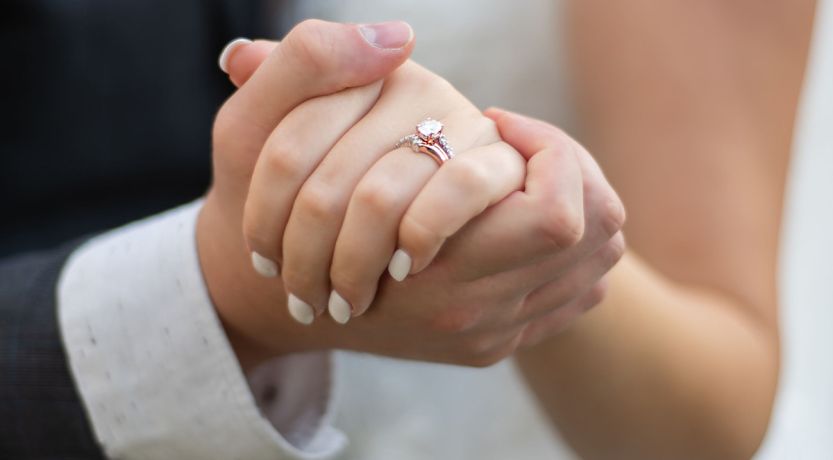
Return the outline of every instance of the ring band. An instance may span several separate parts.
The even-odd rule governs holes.
[[[414,152],[427,154],[439,165],[443,164],[454,157],[454,151],[442,131],[444,127],[442,123],[430,118],[426,118],[416,126],[416,132],[402,138],[396,143],[394,148],[397,149],[405,145],[409,145]]]

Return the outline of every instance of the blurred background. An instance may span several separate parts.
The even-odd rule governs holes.
[[[467,0],[448,2],[433,0],[422,1],[348,0],[305,0],[293,2],[290,17],[294,22],[307,18],[318,18],[336,21],[361,23],[400,19],[406,20],[414,27],[417,43],[413,59],[447,79],[479,107],[500,106],[564,125],[569,124],[570,112],[563,69],[563,43],[560,39],[562,1],[558,0],[525,0],[508,2]]]
[[[10,198],[0,202],[0,256],[48,247],[164,210],[203,194],[210,177],[210,127],[215,111],[233,88],[216,65],[217,52],[233,37],[279,38],[297,22],[309,17],[356,22],[369,22],[398,18],[410,21],[418,35],[415,59],[451,81],[481,107],[499,105],[567,125],[569,111],[558,69],[558,2],[538,0],[511,2],[442,1],[434,0],[416,1],[176,0],[57,2],[46,0],[8,0],[0,21],[0,32],[8,45],[0,85],[7,89],[0,114],[0,137],[5,154],[0,172],[0,193]]]

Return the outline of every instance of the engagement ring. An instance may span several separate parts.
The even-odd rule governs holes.
[[[399,148],[405,145],[409,145],[414,152],[427,154],[432,158],[440,165],[454,157],[454,152],[443,132],[444,127],[442,123],[428,117],[417,125],[415,133],[404,137],[395,144],[395,148]]]

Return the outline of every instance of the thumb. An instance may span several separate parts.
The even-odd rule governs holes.
[[[560,129],[548,123],[501,109],[490,108],[483,113],[495,122],[503,139],[519,151],[528,161],[528,169],[526,189],[530,193],[541,196],[558,196],[559,182],[569,181],[569,177],[579,177],[583,185],[580,192],[584,195],[584,207],[587,214],[587,223],[593,231],[600,230],[600,238],[605,242],[620,230],[625,220],[625,210],[620,198],[593,157],[583,146]],[[553,157],[561,156],[570,152],[575,159],[573,169],[568,169],[566,165],[548,164]],[[565,175],[565,171],[574,171]]]
[[[553,125],[509,111],[490,107],[483,114],[495,122],[503,140],[516,149],[527,161],[527,173],[525,191],[531,195],[550,196],[573,196],[580,199],[582,192],[582,171],[576,153],[580,146],[565,133]],[[582,200],[570,200],[579,208]]]
[[[384,78],[406,61],[412,52],[414,44],[413,30],[407,23],[399,21],[364,25],[333,23],[316,20],[309,20],[301,23],[289,32],[283,41],[276,45],[261,64],[257,66],[257,56],[263,56],[269,45],[253,43],[245,48],[256,48],[242,57],[248,56],[248,60],[242,63],[240,69],[234,68],[234,79],[240,78],[243,83],[247,69],[254,69],[250,77],[229,99],[218,114],[217,122],[222,131],[240,133],[248,138],[247,144],[259,147],[284,116],[300,103],[315,97],[332,94],[347,88],[362,86]],[[233,55],[238,53],[231,53],[228,65],[237,60]]]
[[[571,137],[555,126],[533,118],[498,108],[492,107],[484,110],[484,115],[496,123],[502,139],[514,147],[528,160],[538,152],[550,148],[555,148],[567,150],[572,150],[578,145]]]

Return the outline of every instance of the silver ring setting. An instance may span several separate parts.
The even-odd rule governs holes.
[[[395,145],[395,149],[408,145],[414,152],[427,154],[440,165],[454,157],[454,151],[443,132],[444,127],[442,123],[431,118],[426,119],[417,124],[415,133],[401,138]]]

